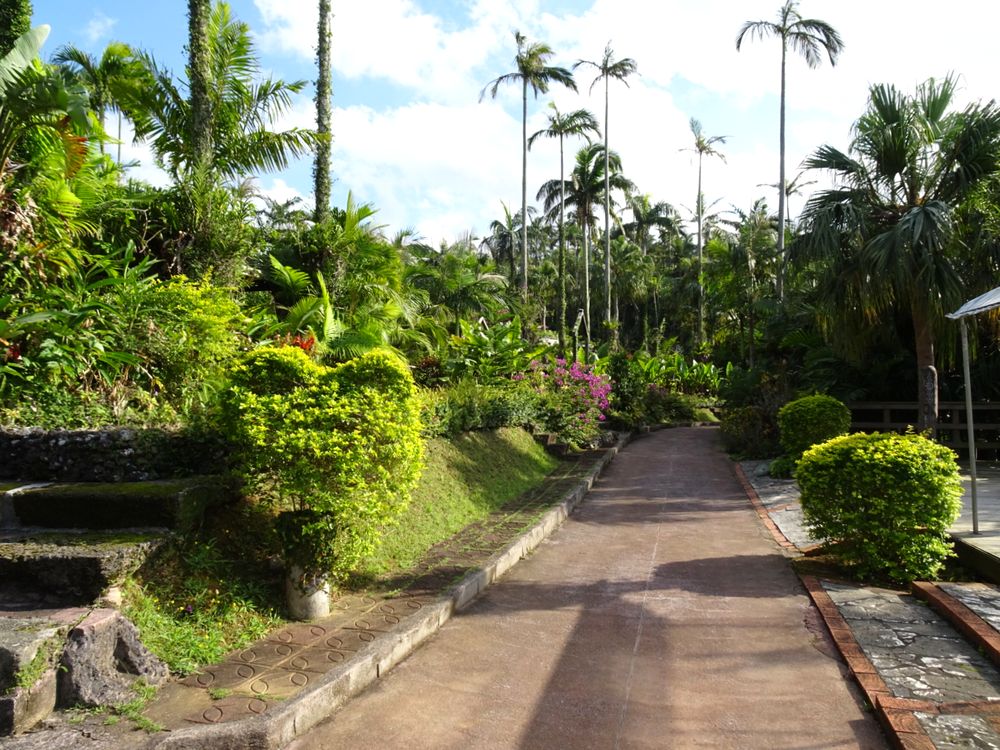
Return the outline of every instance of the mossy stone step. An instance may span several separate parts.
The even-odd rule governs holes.
[[[197,525],[206,507],[224,502],[232,496],[221,477],[208,476],[171,480],[112,483],[56,483],[6,489],[0,501],[6,507],[0,516],[6,528],[17,527],[104,529],[119,529],[141,527],[186,528]]]
[[[112,587],[119,585],[143,563],[166,539],[161,532],[132,533],[128,534],[52,532],[40,533],[26,532],[21,536],[8,532],[0,536],[0,610],[19,610],[43,607],[87,606],[97,600]]]

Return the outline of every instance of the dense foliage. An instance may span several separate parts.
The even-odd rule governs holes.
[[[847,433],[851,424],[851,414],[849,409],[839,400],[829,396],[818,394],[794,400],[786,404],[779,410],[777,415],[781,444],[789,457],[796,461],[809,447]]]
[[[953,451],[917,434],[859,433],[835,438],[805,451],[795,473],[802,492],[802,508],[809,528],[816,537],[835,541],[834,551],[864,577],[886,578],[903,583],[920,578],[933,578],[950,552],[948,530],[960,511],[961,482]]]
[[[375,352],[332,368],[315,363],[299,347],[262,348],[250,353],[232,369],[230,385],[223,395],[223,428],[234,445],[234,463],[249,493],[283,513],[279,525],[288,558],[311,571],[328,571],[342,577],[377,544],[379,528],[397,518],[420,471],[422,449],[418,408],[412,379],[406,367],[393,355]]]

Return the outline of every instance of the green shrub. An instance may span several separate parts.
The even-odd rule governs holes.
[[[222,399],[223,426],[233,442],[236,469],[248,490],[283,512],[280,533],[291,546],[285,549],[289,560],[309,571],[330,570],[336,580],[348,573],[362,556],[371,554],[378,540],[378,529],[398,517],[418,476],[423,448],[414,384],[406,366],[391,354],[376,351],[332,368],[317,364],[299,347],[262,348],[248,354],[233,370],[229,386]],[[316,552],[327,543],[332,546],[317,566]],[[297,531],[291,527],[294,519],[305,520]],[[287,512],[311,512],[288,516]]]
[[[776,426],[770,418],[770,412],[761,406],[739,406],[725,409],[720,426],[723,443],[727,451],[744,458],[770,458],[776,456],[780,451],[778,443]]]
[[[824,395],[811,395],[791,401],[783,406],[778,412],[777,417],[781,444],[791,459],[796,461],[809,447],[847,433],[850,428],[851,416],[849,409],[840,401],[835,398]]]
[[[642,404],[645,422],[651,424],[660,424],[695,420],[697,399],[692,396],[674,392],[662,386],[651,383],[646,388]]]
[[[838,437],[809,449],[800,460],[795,474],[802,491],[802,509],[812,533],[838,543],[834,549],[864,577],[885,577],[901,583],[934,576],[951,550],[946,533],[960,511],[961,483],[953,451],[917,434],[860,433]]]

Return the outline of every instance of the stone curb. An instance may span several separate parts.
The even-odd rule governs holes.
[[[769,513],[739,464],[731,461],[735,474],[763,525],[768,529],[779,546],[784,550],[794,552],[801,552],[784,534],[771,518]]]
[[[274,750],[284,746],[326,718],[408,656],[425,640],[436,633],[455,613],[469,604],[484,590],[534,549],[560,526],[586,495],[599,475],[633,436],[626,432],[604,454],[559,504],[548,510],[533,527],[497,553],[480,569],[470,572],[433,602],[423,607],[419,613],[407,618],[401,628],[375,641],[349,661],[329,672],[311,688],[279,704],[262,716],[224,724],[195,727],[152,735],[143,748],[173,750]]]
[[[910,586],[913,594],[927,602],[931,607],[944,617],[969,641],[996,665],[1000,667],[1000,633],[966,605],[953,597],[931,582],[917,581]]]
[[[850,627],[831,598],[815,576],[799,576],[822,618],[833,641],[866,699],[873,708],[893,746],[899,750],[934,750],[935,746],[928,735],[914,715],[915,711],[937,713],[945,707],[922,701],[897,698],[893,696],[873,665],[857,642]]]

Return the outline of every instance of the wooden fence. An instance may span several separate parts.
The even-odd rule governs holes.
[[[915,402],[857,402],[848,404],[852,414],[852,431],[903,431],[917,422],[918,406]],[[974,403],[973,408],[975,437],[978,457],[985,459],[1000,459],[1000,403]],[[937,427],[937,439],[963,455],[968,455],[966,407],[964,402],[939,402],[939,417]]]

